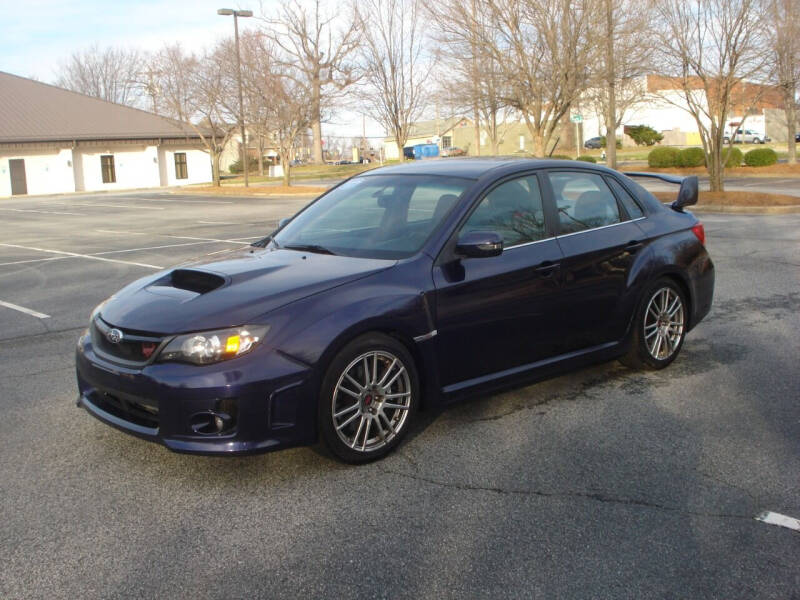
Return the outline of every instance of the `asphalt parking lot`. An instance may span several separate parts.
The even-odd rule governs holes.
[[[800,598],[800,532],[754,520],[764,510],[800,517],[800,215],[703,215],[709,249],[718,269],[715,303],[710,315],[689,335],[678,361],[662,372],[634,372],[614,362],[423,416],[408,440],[387,460],[361,467],[345,467],[309,447],[237,459],[179,455],[111,429],[75,407],[73,347],[95,305],[128,282],[201,253],[226,251],[264,235],[309,198],[214,198],[158,192],[0,200],[0,436],[2,451],[0,466],[0,598],[243,598],[266,597],[341,598]]]

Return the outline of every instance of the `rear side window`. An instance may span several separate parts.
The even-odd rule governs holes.
[[[544,216],[539,185],[535,174],[505,182],[496,187],[485,196],[462,228],[462,232],[477,231],[494,231],[503,236],[504,244],[506,248],[543,239],[547,236],[545,231]]]
[[[635,219],[644,216],[641,208],[626,190],[613,178],[606,178],[615,193],[622,203],[631,219]]]
[[[621,222],[618,205],[615,197],[600,175],[580,172],[553,172],[548,175],[552,186],[559,220],[559,230],[561,234],[573,233],[613,224]]]

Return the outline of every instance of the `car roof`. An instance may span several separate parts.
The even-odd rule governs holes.
[[[476,179],[490,172],[495,172],[498,176],[525,170],[544,168],[559,168],[568,167],[572,169],[581,169],[613,173],[618,173],[602,166],[580,161],[549,159],[536,159],[512,157],[498,157],[484,158],[475,157],[471,158],[444,158],[420,160],[374,169],[358,175],[362,177],[381,175],[432,175],[458,177]]]

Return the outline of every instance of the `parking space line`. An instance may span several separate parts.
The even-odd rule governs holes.
[[[21,209],[7,208],[3,207],[5,208],[0,208],[0,210],[17,212],[26,213],[31,213],[50,214],[61,215],[84,216],[84,215],[77,213],[68,212],[46,211],[31,209]]]
[[[36,259],[30,259],[15,261],[0,263],[0,266],[5,266],[22,264],[40,262],[59,260],[74,258],[70,256],[55,256],[57,257],[52,257]]]
[[[41,319],[50,318],[50,315],[42,313],[14,304],[8,302],[0,301],[0,305],[10,309],[16,310]]]
[[[197,241],[199,242],[190,242],[174,244],[146,247],[127,249],[108,251],[93,253],[90,256],[102,256],[110,254],[124,253],[149,250],[178,247],[200,245],[206,245],[212,243],[219,243],[217,242]]]
[[[133,205],[99,203],[87,203],[65,202],[55,202],[54,204],[69,206],[100,207],[108,207],[130,209],[160,210],[166,210],[166,208],[162,207],[141,206]]]
[[[163,267],[149,264],[108,258],[103,257],[57,250],[39,248],[12,244],[0,243],[0,246],[30,250],[69,256],[114,263],[136,266],[158,270],[163,269]]]
[[[796,531],[800,531],[800,520],[792,517],[769,511],[764,511],[754,518],[754,519],[768,524],[775,525],[791,529]]]
[[[179,239],[202,240],[204,241],[226,243],[240,244],[244,243],[248,240],[253,240],[260,239],[265,236],[252,236],[241,238],[229,239],[207,238],[196,237],[186,236],[180,236],[168,235],[165,237],[169,237]]]
[[[147,233],[139,232],[123,231],[113,230],[99,229],[95,229],[96,232],[107,233],[117,234],[136,235],[148,235]]]

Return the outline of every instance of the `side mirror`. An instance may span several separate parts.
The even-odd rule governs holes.
[[[471,231],[462,234],[459,238],[455,249],[456,253],[467,257],[480,258],[497,256],[501,254],[503,250],[503,239],[501,235],[495,232],[489,231]]]
[[[281,229],[291,221],[291,218],[282,218],[284,219],[280,219],[278,224],[278,228]]]
[[[683,179],[681,183],[677,198],[671,205],[672,208],[677,211],[682,212],[684,207],[697,204],[699,192],[699,184],[697,176],[688,176]]]

